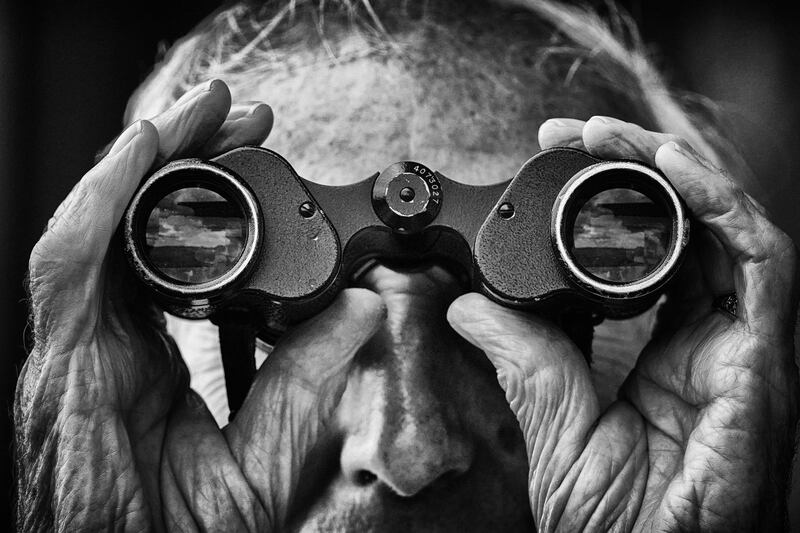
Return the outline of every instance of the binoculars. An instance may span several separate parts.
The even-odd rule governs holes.
[[[261,337],[274,340],[289,326],[322,310],[341,289],[377,260],[400,266],[432,262],[445,266],[462,279],[466,289],[477,291],[506,306],[546,313],[570,309],[586,310],[599,317],[624,318],[641,312],[653,304],[680,264],[689,236],[688,212],[676,191],[659,171],[634,161],[605,161],[576,149],[558,148],[540,152],[525,163],[513,179],[492,185],[473,186],[454,181],[422,164],[410,161],[398,162],[364,180],[345,186],[324,186],[299,177],[289,163],[274,151],[256,147],[240,147],[208,161],[187,159],[171,162],[150,176],[134,196],[124,218],[124,244],[127,257],[139,277],[167,311],[185,318],[205,318],[235,307],[255,315]]]

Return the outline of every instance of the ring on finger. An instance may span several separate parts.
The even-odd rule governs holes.
[[[735,293],[729,293],[716,297],[713,303],[713,307],[718,310],[728,314],[734,318],[738,317],[737,310],[738,312],[738,299]]]

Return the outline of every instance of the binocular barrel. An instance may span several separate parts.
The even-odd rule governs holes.
[[[209,161],[190,159],[171,162],[148,178],[132,200],[125,217],[125,251],[137,274],[169,311],[184,317],[205,318],[223,306],[235,304],[258,309],[279,327],[318,312],[358,271],[376,259],[405,264],[438,260],[464,275],[472,287],[509,306],[534,309],[538,306],[584,306],[608,316],[622,317],[638,313],[655,300],[679,266],[688,241],[689,221],[684,205],[673,187],[657,170],[633,161],[603,161],[575,149],[554,149],[539,153],[526,163],[512,180],[491,186],[466,186],[413,161],[399,162],[365,180],[344,187],[329,187],[301,179],[283,158],[269,150],[246,146]]]

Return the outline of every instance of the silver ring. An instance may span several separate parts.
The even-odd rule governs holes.
[[[714,308],[728,314],[734,318],[738,317],[737,310],[738,312],[738,299],[735,293],[729,293],[715,298],[713,304]]]
[[[253,265],[253,260],[259,249],[263,232],[258,203],[253,193],[240,179],[224,168],[198,159],[183,159],[169,163],[149,177],[137,192],[130,204],[125,215],[125,246],[134,267],[145,282],[160,292],[184,299],[191,297],[195,307],[206,305],[210,296],[219,293],[244,276]],[[247,224],[247,235],[243,250],[233,267],[217,278],[202,283],[190,284],[177,283],[162,275],[150,265],[137,241],[137,226],[141,217],[147,217],[149,213],[140,212],[140,207],[146,194],[152,195],[151,189],[159,183],[172,183],[164,180],[181,179],[178,173],[185,170],[210,173],[218,186],[226,186],[230,191],[231,201],[237,202],[242,210]],[[171,192],[178,188],[167,188]]]
[[[558,195],[553,206],[551,222],[551,238],[558,258],[562,263],[572,280],[588,291],[604,298],[615,299],[625,299],[653,293],[665,284],[677,270],[688,242],[690,223],[684,207],[677,192],[667,179],[654,169],[632,161],[604,161],[590,166],[574,175],[564,186]],[[657,187],[673,217],[670,248],[662,262],[642,279],[623,283],[606,282],[587,273],[577,263],[571,255],[564,232],[569,226],[567,218],[567,210],[580,188],[593,179],[602,178],[606,184],[606,189],[612,188],[613,182],[609,183],[607,173],[620,171],[635,172],[641,182],[647,179]]]

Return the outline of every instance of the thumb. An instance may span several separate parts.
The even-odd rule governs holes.
[[[484,352],[496,369],[499,383],[505,391],[507,400],[522,429],[530,462],[529,479],[529,491],[534,518],[545,517],[548,501],[563,481],[585,447],[587,437],[598,415],[598,403],[587,363],[579,350],[566,335],[554,325],[538,317],[505,308],[476,293],[471,293],[460,297],[452,303],[448,311],[448,320],[456,332]]]
[[[228,444],[245,477],[260,501],[270,530],[283,530],[302,468],[312,449],[323,434],[346,386],[350,363],[361,346],[373,335],[385,318],[383,302],[377,294],[364,289],[344,289],[330,306],[321,313],[299,325],[281,339],[259,370],[245,402],[225,431]]]

